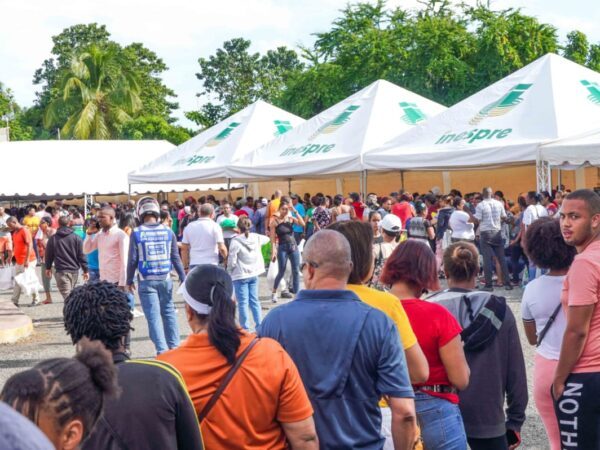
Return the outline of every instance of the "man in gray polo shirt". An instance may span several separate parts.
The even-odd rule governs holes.
[[[495,256],[499,263],[502,271],[502,278],[505,284],[505,289],[511,290],[510,278],[504,252],[504,245],[501,232],[502,221],[506,221],[507,215],[503,204],[493,198],[493,191],[491,187],[483,188],[482,195],[483,199],[477,206],[472,221],[479,224],[480,238],[480,247],[483,258],[485,282],[485,286],[480,290],[489,291],[493,291],[492,273],[493,269],[493,257]]]

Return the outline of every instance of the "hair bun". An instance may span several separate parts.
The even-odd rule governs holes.
[[[100,341],[91,341],[87,338],[82,338],[79,342],[77,347],[78,349],[75,358],[89,369],[92,380],[98,389],[104,394],[110,396],[115,396],[119,392],[116,369],[112,360],[112,355],[104,346]]]

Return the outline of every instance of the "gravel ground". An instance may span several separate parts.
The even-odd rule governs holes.
[[[32,319],[34,324],[34,334],[28,338],[12,345],[0,345],[0,386],[2,386],[11,375],[31,366],[45,358],[72,356],[73,348],[64,330],[62,319],[63,301],[53,285],[52,294],[55,304],[25,309]],[[523,449],[540,450],[549,448],[541,421],[533,404],[532,383],[534,348],[527,343],[520,319],[520,301],[522,293],[521,288],[510,291],[499,290],[498,293],[505,294],[519,325],[521,340],[526,360],[530,398],[527,410],[527,419],[522,430]],[[135,329],[132,333],[132,350],[134,358],[154,358],[154,348],[149,338],[147,325],[145,317],[134,319],[133,325]],[[178,309],[178,315],[182,339],[188,335],[189,329],[185,320],[182,297],[176,296],[175,302]],[[272,306],[265,278],[261,276],[260,283],[260,296],[264,315]],[[4,292],[0,294],[0,301],[10,301],[10,293]],[[28,300],[23,296],[21,303],[26,304]]]

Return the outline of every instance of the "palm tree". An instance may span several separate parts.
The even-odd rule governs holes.
[[[100,48],[92,45],[85,51],[73,57],[69,66],[63,70],[59,77],[58,88],[62,95],[51,102],[46,109],[44,117],[44,126],[48,128],[58,125],[64,118],[64,110],[69,115],[61,130],[62,135],[82,139],[109,139],[117,137],[121,125],[132,119],[132,115],[139,111],[142,105],[139,95],[140,89],[135,74],[131,72],[116,48]]]

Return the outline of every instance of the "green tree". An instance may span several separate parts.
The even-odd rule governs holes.
[[[576,30],[567,34],[567,43],[564,49],[563,56],[581,65],[585,65],[588,60],[589,44],[586,34]]]
[[[9,138],[11,141],[26,140],[31,140],[33,137],[33,128],[27,125],[23,118],[23,111],[15,101],[12,91],[4,86],[2,82],[0,82],[0,128],[5,127],[7,123],[6,121],[8,118]]]
[[[162,139],[167,140],[173,144],[178,145],[190,139],[193,134],[191,131],[183,127],[173,125],[160,116],[153,116],[145,115],[127,122],[123,125],[121,133],[121,138],[138,140],[143,139]]]
[[[86,51],[73,57],[69,67],[59,72],[58,83],[62,96],[51,101],[45,113],[44,123],[47,128],[57,124],[62,112],[68,110],[70,114],[61,131],[64,136],[80,139],[108,139],[118,137],[123,124],[132,119],[132,115],[139,111],[142,105],[139,95],[139,83],[135,74],[129,70],[121,54],[111,47],[103,48],[92,46]]]
[[[203,127],[208,127],[228,116],[240,110],[259,99],[274,103],[285,87],[286,81],[296,72],[300,70],[302,66],[295,51],[280,47],[275,50],[271,50],[262,56],[258,53],[249,53],[251,42],[242,38],[237,38],[225,42],[222,47],[207,59],[199,58],[200,72],[195,75],[203,83],[203,91],[198,94],[199,97],[207,97],[211,99],[198,110],[186,113],[187,117]]]
[[[93,23],[70,26],[52,38],[54,44],[51,51],[52,57],[44,61],[41,68],[37,70],[34,76],[34,83],[40,87],[35,105],[26,116],[29,125],[34,127],[36,138],[56,138],[56,130],[48,130],[44,125],[44,115],[50,103],[63,96],[64,92],[61,85],[60,73],[70,69],[72,60],[91,46],[114,53],[119,60],[136,78],[139,84],[143,89],[138,93],[143,107],[132,114],[134,118],[146,115],[161,117],[171,123],[176,122],[171,113],[179,107],[177,102],[173,101],[176,96],[173,90],[167,87],[160,76],[168,69],[163,60],[140,43],[133,43],[124,47],[110,39],[110,34],[104,25]],[[69,104],[63,104],[60,110],[55,110],[55,124],[62,128],[74,111]],[[116,71],[110,76],[118,79],[121,68],[114,65],[106,69]]]

